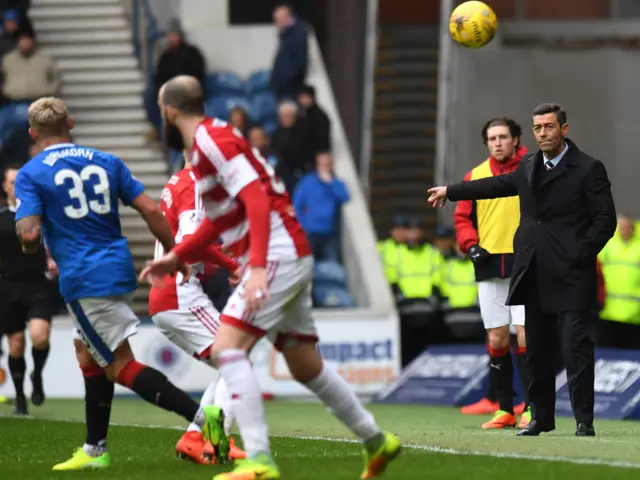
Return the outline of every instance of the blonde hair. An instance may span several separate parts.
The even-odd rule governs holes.
[[[54,97],[43,97],[31,103],[28,109],[28,119],[29,125],[38,135],[58,135],[68,133],[68,110],[66,105],[61,99]]]

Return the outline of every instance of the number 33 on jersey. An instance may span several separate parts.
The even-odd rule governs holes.
[[[135,273],[126,240],[121,233],[119,214],[119,200],[129,206],[144,190],[143,185],[133,177],[127,166],[116,156],[86,147],[67,143],[49,146],[20,169],[16,178],[15,191],[18,200],[17,219],[32,216],[41,216],[45,241],[60,269],[62,294],[67,301],[83,292],[87,284],[92,284],[90,296],[98,296],[105,291],[129,291],[136,288]],[[92,276],[89,281],[84,275]]]

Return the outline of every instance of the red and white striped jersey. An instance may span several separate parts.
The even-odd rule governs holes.
[[[269,242],[267,253],[267,261],[289,261],[312,254],[306,235],[297,219],[290,197],[283,182],[279,179],[272,168],[256,149],[252,149],[240,132],[221,120],[206,118],[196,131],[191,162],[198,184],[207,217],[213,221],[224,245],[230,248],[231,255],[242,265],[247,263],[249,250],[249,224],[244,206],[236,200],[237,195],[248,185],[255,181],[260,181],[263,189],[268,195],[271,203]]]
[[[184,237],[194,233],[204,217],[204,213],[194,174],[188,169],[184,169],[171,177],[162,192],[160,206],[171,228],[176,244],[180,243]],[[150,292],[149,301],[149,310],[151,316],[159,312],[173,310],[183,310],[208,305],[210,301],[204,292],[198,276],[204,272],[204,263],[197,263],[192,265],[192,275],[189,281],[181,286],[182,274],[166,275],[162,287],[153,284]],[[161,244],[156,240],[154,259],[158,259],[164,255],[164,250]]]

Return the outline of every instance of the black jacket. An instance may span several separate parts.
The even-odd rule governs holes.
[[[616,213],[606,169],[603,163],[580,151],[574,142],[566,139],[569,149],[558,165],[550,171],[545,171],[541,150],[525,158],[513,173],[452,185],[446,189],[449,200],[475,200],[519,195],[521,215],[519,227],[514,238],[515,259],[507,305],[525,304],[527,286],[523,279],[532,261],[536,261],[537,282],[542,310],[548,312],[579,310],[598,310],[597,292],[596,257],[616,231]]]
[[[169,80],[178,75],[189,75],[197,78],[204,89],[206,86],[205,78],[206,74],[206,69],[204,57],[198,48],[185,42],[174,50],[166,50],[161,56],[156,69],[155,78],[156,88],[158,89]]]
[[[285,97],[294,97],[298,94],[304,83],[308,67],[308,32],[304,24],[298,18],[294,23],[285,29],[280,34],[280,41],[271,72],[270,85],[275,94],[279,99]]]

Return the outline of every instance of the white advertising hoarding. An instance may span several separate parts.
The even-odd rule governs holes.
[[[383,386],[398,376],[400,369],[398,326],[396,316],[365,315],[361,311],[320,312],[316,317],[320,340],[318,347],[326,362],[334,367],[359,394],[369,395],[377,393]],[[207,365],[192,358],[170,342],[152,325],[142,325],[136,335],[130,339],[133,351],[139,361],[161,371],[180,388],[190,392],[202,392],[218,376],[217,372]],[[53,398],[80,398],[84,396],[84,385],[73,347],[73,328],[69,318],[57,317],[53,323],[51,339],[51,351],[44,373],[46,395]],[[306,396],[311,394],[305,389],[292,380],[283,358],[267,341],[263,340],[255,348],[251,357],[263,391],[276,396]],[[7,371],[6,382],[0,386],[0,395],[13,397],[13,386]],[[6,370],[7,339],[3,339],[3,357],[0,361],[0,365]],[[27,340],[27,374],[31,371],[30,344]],[[131,394],[126,388],[116,385],[116,394]],[[25,391],[29,396],[31,387],[28,374],[25,380]]]

